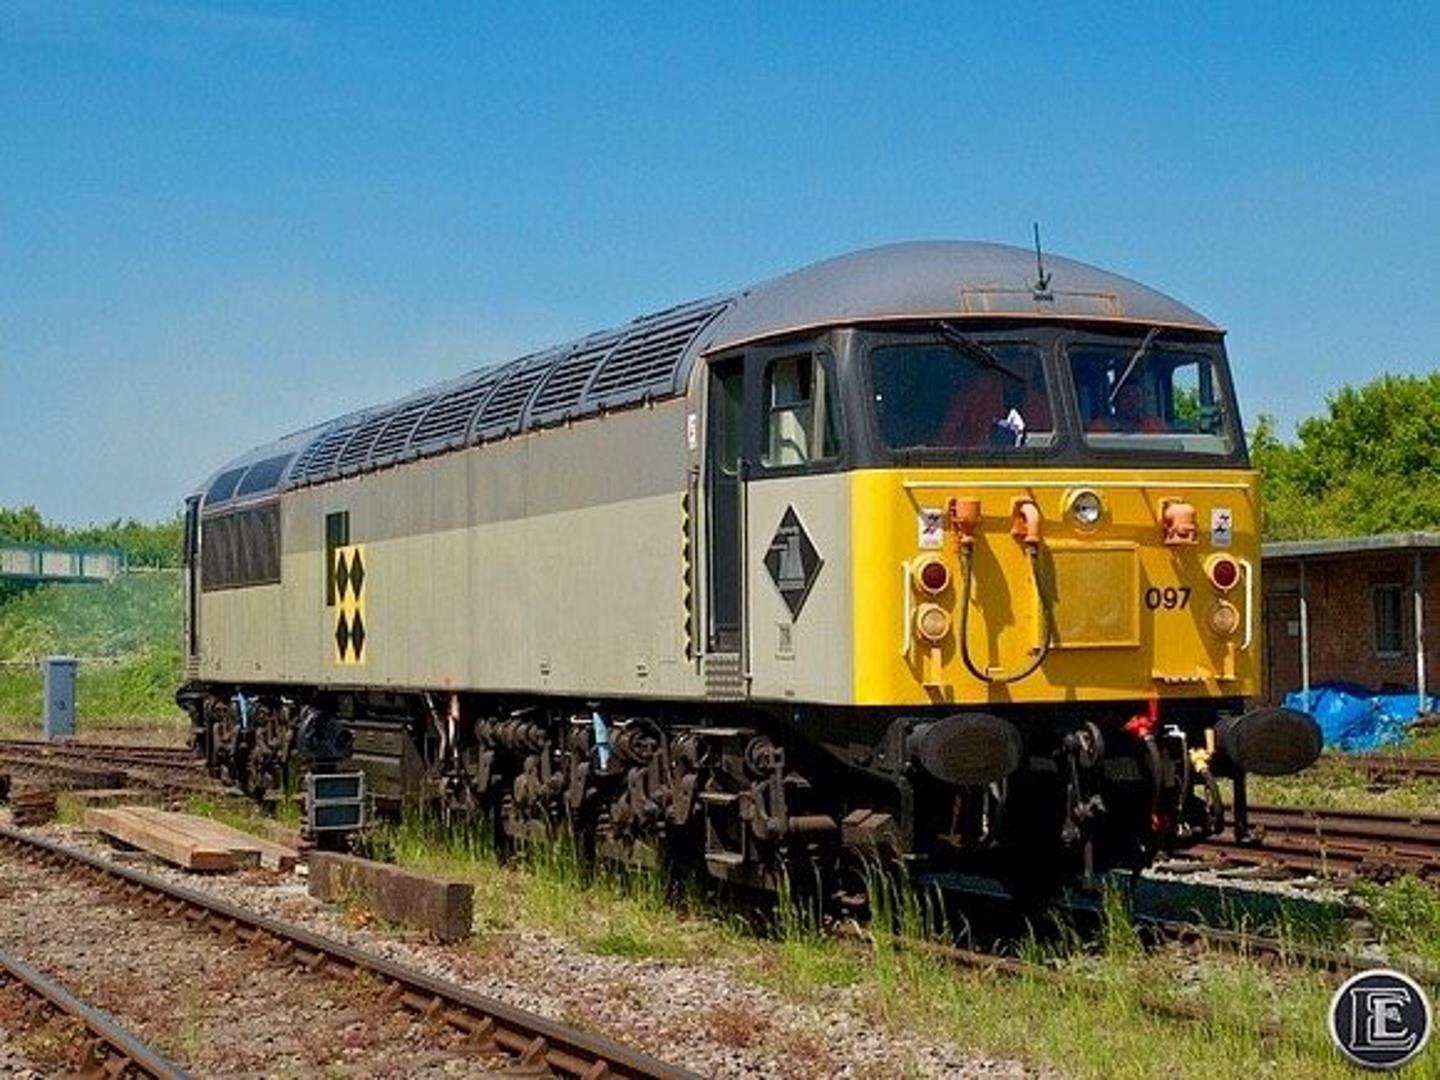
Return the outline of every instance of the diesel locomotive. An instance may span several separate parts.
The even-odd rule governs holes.
[[[1161,292],[1079,262],[992,244],[930,241],[846,254],[727,295],[684,304],[289,435],[226,464],[187,499],[184,706],[197,750],[217,774],[261,794],[291,767],[362,772],[379,806],[427,805],[521,843],[568,829],[596,858],[634,865],[680,858],[725,881],[771,889],[799,864],[828,882],[866,859],[1051,884],[1106,867],[1136,867],[1224,826],[1223,777],[1242,825],[1245,776],[1303,770],[1319,754],[1319,729],[1303,713],[1246,707],[1260,690],[1259,511],[1221,328]]]

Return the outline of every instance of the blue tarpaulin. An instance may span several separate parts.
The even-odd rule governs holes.
[[[1422,710],[1417,693],[1376,693],[1361,685],[1342,682],[1328,682],[1313,685],[1308,696],[1297,690],[1286,695],[1283,705],[1310,714],[1320,726],[1326,747],[1343,751],[1369,751],[1404,742],[1407,726],[1422,713],[1435,707],[1435,699],[1431,696]]]

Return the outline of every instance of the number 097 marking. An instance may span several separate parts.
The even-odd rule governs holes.
[[[1151,587],[1146,590],[1144,596],[1145,606],[1151,610],[1163,609],[1168,610],[1179,610],[1187,607],[1191,596],[1192,589],[1186,586],[1176,587]]]

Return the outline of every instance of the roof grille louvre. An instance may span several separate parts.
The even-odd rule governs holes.
[[[485,369],[383,409],[341,418],[317,433],[299,454],[285,481],[287,488],[319,482],[336,475],[376,469],[410,457],[443,451],[478,441],[487,441],[629,404],[671,396],[682,391],[683,364],[701,333],[732,301],[729,297],[680,306],[635,320],[623,328],[592,335],[566,346],[528,355],[501,366]]]
[[[379,467],[405,448],[418,424],[439,395],[437,394],[415,400],[401,406],[390,414],[387,423],[371,448],[367,466],[371,468]]]
[[[346,443],[337,461],[337,467],[343,473],[359,470],[368,461],[371,449],[395,411],[393,408],[370,417],[352,430],[352,435]]]
[[[299,478],[304,482],[312,482],[324,478],[335,469],[340,453],[358,425],[351,423],[333,429],[319,438],[307,450],[303,473]]]
[[[607,359],[590,385],[587,398],[601,408],[675,393],[679,365],[692,341],[723,305],[709,304],[666,313],[634,324]]]
[[[505,372],[506,376],[486,402],[476,419],[472,431],[472,436],[483,441],[522,431],[525,409],[538,385],[552,368],[547,357],[529,367],[525,363],[508,365]]]
[[[621,334],[610,334],[601,339],[584,342],[566,354],[550,369],[547,377],[535,395],[525,422],[526,428],[575,417],[583,411],[586,391],[607,356],[621,339]]]
[[[416,426],[409,441],[409,448],[420,453],[438,450],[463,443],[470,426],[471,419],[496,383],[493,373],[487,372],[476,381],[439,396]]]

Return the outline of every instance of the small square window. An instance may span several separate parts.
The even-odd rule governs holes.
[[[1403,587],[1397,584],[1376,585],[1373,590],[1374,606],[1374,643],[1377,656],[1388,657],[1401,656],[1404,650]]]

